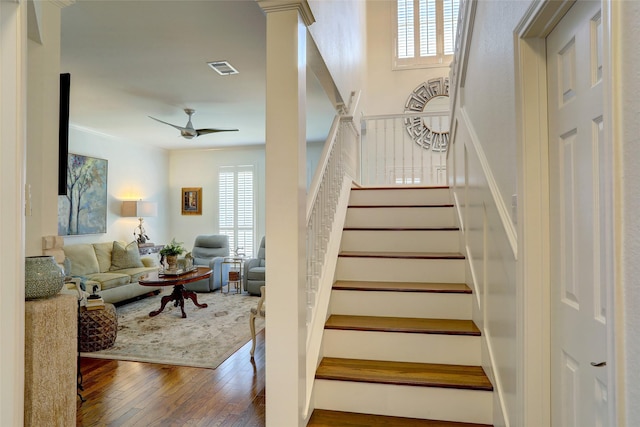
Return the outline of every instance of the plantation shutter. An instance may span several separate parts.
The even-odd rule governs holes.
[[[219,174],[219,233],[229,236],[229,247],[232,254],[237,249],[248,256],[253,256],[255,217],[254,194],[254,168],[251,164],[242,166],[226,166],[220,167]]]
[[[395,55],[396,65],[400,67],[434,64],[443,64],[446,58],[454,53],[459,6],[460,0],[397,0],[397,43]]]
[[[443,17],[444,55],[452,55],[455,50],[455,41],[456,37],[458,20],[459,0],[443,0]]]
[[[436,19],[436,0],[419,0],[420,13],[419,17],[420,21],[420,57],[434,56],[437,55],[437,42]]]
[[[414,46],[414,21],[413,0],[397,0],[398,40],[398,52],[397,54],[399,58],[413,58],[415,49]]]

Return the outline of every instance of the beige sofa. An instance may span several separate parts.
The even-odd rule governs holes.
[[[86,291],[90,293],[93,289],[94,285],[98,285],[98,291],[105,302],[114,303],[129,299],[161,289],[161,287],[152,287],[139,285],[138,280],[158,268],[157,261],[149,257],[140,258],[136,242],[129,244],[117,241],[88,244],[81,244],[65,245],[63,248],[65,256],[70,262],[70,276],[83,278],[86,285]],[[67,284],[67,291],[73,291],[73,284]]]

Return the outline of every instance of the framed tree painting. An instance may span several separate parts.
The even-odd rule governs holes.
[[[202,188],[182,188],[182,197],[181,201],[182,205],[182,215],[202,215]]]
[[[108,160],[68,153],[68,159],[66,195],[58,196],[58,235],[77,235],[106,233],[107,209],[107,178]]]

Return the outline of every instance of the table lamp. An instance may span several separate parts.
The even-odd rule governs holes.
[[[157,217],[157,203],[153,202],[138,200],[140,201],[122,201],[121,216],[126,217],[138,217],[139,221],[139,225],[135,228],[133,233],[139,245],[146,243],[149,239],[143,226],[143,217]]]

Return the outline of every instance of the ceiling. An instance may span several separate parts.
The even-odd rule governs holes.
[[[266,18],[255,0],[163,1],[114,1],[79,0],[62,10],[61,33],[61,73],[71,73],[70,124],[111,136],[167,149],[220,148],[265,144],[265,110]],[[307,141],[321,141],[325,139],[335,111],[314,75],[307,73]],[[197,110],[191,121],[196,128],[210,128],[239,129],[239,131],[210,134],[189,140],[180,137],[178,130],[152,120],[148,115],[181,126],[188,122],[184,107]],[[211,69],[206,62],[226,59],[240,72],[236,75],[222,76]]]

